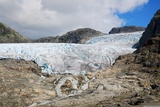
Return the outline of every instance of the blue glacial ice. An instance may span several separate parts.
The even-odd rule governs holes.
[[[42,72],[50,74],[53,73],[63,74],[64,73],[70,73],[74,75],[80,74],[82,72],[90,72],[102,69],[105,69],[113,64],[118,56],[123,55],[128,53],[132,53],[136,49],[132,48],[134,44],[136,44],[139,40],[143,32],[141,31],[142,32],[127,33],[115,34],[105,35],[100,37],[96,37],[91,39],[84,44],[77,44],[57,43],[31,43],[11,44],[1,44],[0,47],[0,58],[9,58],[22,59],[35,61],[42,69]]]

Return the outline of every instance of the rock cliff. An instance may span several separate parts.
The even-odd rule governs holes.
[[[138,47],[140,47],[144,45],[145,45],[145,43],[152,37],[156,37],[154,36],[160,35],[160,10],[158,10],[155,14],[153,18],[152,17],[150,24],[149,22],[148,26],[145,31],[142,37],[139,42]]]

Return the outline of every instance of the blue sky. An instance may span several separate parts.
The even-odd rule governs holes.
[[[132,25],[147,27],[147,26],[155,13],[159,8],[160,10],[160,0],[148,0],[150,1],[146,4],[135,9],[133,9],[135,10],[124,14],[119,14],[119,17],[123,19],[125,19],[126,23],[127,26]]]

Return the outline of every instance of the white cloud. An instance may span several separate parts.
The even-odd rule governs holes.
[[[124,20],[119,18],[115,13],[125,13],[133,10],[137,7],[142,5],[148,2],[148,0],[94,0],[60,0],[58,1],[52,0],[5,0],[0,0],[0,21],[1,21],[7,24],[15,29],[22,34],[25,35],[30,38],[37,38],[39,37],[52,35],[55,36],[60,33],[75,29],[79,27],[88,27],[93,28],[99,30],[103,32],[108,32],[112,27],[119,26],[126,24]]]

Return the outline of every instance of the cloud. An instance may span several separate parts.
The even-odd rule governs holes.
[[[119,18],[117,14],[116,13],[122,14],[127,12],[132,11],[139,6],[145,5],[148,1],[148,0],[98,0],[61,0],[57,1],[53,0],[13,0],[0,0],[0,20],[15,29],[23,35],[24,35],[30,38],[38,38],[44,36],[48,36],[50,35],[55,36],[59,34],[64,33],[67,31],[75,29],[81,27],[89,27],[104,32],[108,32],[112,27],[124,25],[125,23],[124,19]]]

